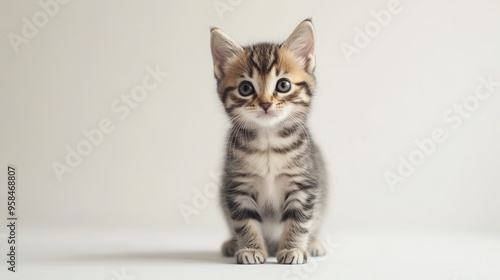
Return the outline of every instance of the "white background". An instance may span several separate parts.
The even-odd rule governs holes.
[[[23,16],[33,22],[32,16],[42,9],[36,1],[3,1],[0,5],[1,30],[0,51],[0,166],[2,171],[11,163],[18,167],[20,236],[43,231],[47,233],[123,231],[130,230],[161,232],[166,240],[181,232],[202,236],[204,232],[217,232],[218,239],[210,245],[217,250],[227,234],[217,198],[208,197],[208,204],[185,220],[178,209],[182,205],[194,207],[195,192],[215,182],[210,174],[218,174],[222,164],[227,120],[216,94],[209,45],[209,28],[216,25],[241,43],[284,40],[301,20],[312,17],[316,32],[317,90],[309,125],[327,160],[331,184],[330,206],[323,232],[326,237],[342,232],[389,232],[410,231],[499,234],[500,226],[500,125],[500,85],[456,129],[442,118],[444,113],[473,94],[482,77],[500,81],[500,1],[401,1],[402,10],[348,62],[340,47],[343,42],[354,46],[355,28],[363,28],[374,19],[370,12],[386,9],[389,1],[230,1],[235,6],[221,14],[214,7],[215,1],[91,1],[74,0],[65,5],[16,52],[7,35],[11,32],[22,35]],[[96,129],[103,118],[111,119],[115,127],[72,172],[64,174],[60,183],[52,166],[53,162],[65,163],[66,146],[74,148],[85,138],[81,131]],[[414,141],[429,138],[435,128],[443,128],[446,138],[413,174],[391,189],[384,178],[386,172],[396,172],[402,155],[406,159],[417,147]],[[157,66],[169,75],[123,120],[110,108],[113,101],[131,93],[147,74],[146,68]],[[5,199],[1,199],[2,222],[6,216]],[[0,175],[0,182],[7,182],[4,170]],[[23,247],[26,256],[36,249]],[[6,189],[2,187],[1,198],[5,197]]]

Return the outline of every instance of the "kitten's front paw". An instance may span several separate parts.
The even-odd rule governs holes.
[[[279,263],[282,264],[303,264],[307,263],[307,256],[308,258],[307,252],[301,249],[297,248],[292,248],[294,249],[285,249],[278,252],[276,256]]]
[[[310,241],[308,248],[308,252],[309,252],[311,256],[315,257],[320,256],[324,256],[327,252],[326,248],[324,244],[321,240],[315,239],[314,239]]]
[[[265,262],[267,258],[267,254],[264,250],[260,249],[250,249],[246,248],[240,250],[236,252],[236,259],[238,264],[261,264]]]

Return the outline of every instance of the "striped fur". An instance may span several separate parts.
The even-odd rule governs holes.
[[[245,264],[264,263],[269,255],[276,255],[279,263],[290,264],[306,263],[309,255],[325,255],[324,248],[316,236],[323,211],[326,192],[326,175],[320,153],[313,141],[307,125],[307,118],[315,86],[314,69],[314,35],[311,20],[304,20],[283,44],[262,43],[243,47],[217,28],[211,29],[211,44],[215,75],[219,97],[232,123],[232,127],[228,134],[221,201],[233,237],[223,245],[223,255],[235,256],[238,263]],[[247,96],[240,93],[239,87],[244,82],[253,85],[254,91]],[[280,92],[277,82],[288,79],[290,86],[288,92]]]

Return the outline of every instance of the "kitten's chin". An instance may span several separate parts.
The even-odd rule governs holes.
[[[251,117],[253,122],[257,125],[262,127],[266,127],[267,128],[275,126],[282,122],[285,118],[286,117],[284,112],[277,113],[276,111],[270,111],[266,113],[260,112]]]

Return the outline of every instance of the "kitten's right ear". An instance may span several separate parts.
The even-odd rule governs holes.
[[[313,27],[311,19],[306,19],[299,24],[288,38],[283,44],[283,47],[289,50],[295,54],[295,55],[303,60],[305,69],[307,72],[312,73],[315,67],[315,50],[314,52],[315,39]]]
[[[227,63],[228,60],[234,55],[244,50],[243,48],[230,37],[219,29],[217,28],[211,28],[211,51],[214,65],[216,70],[217,69]]]

